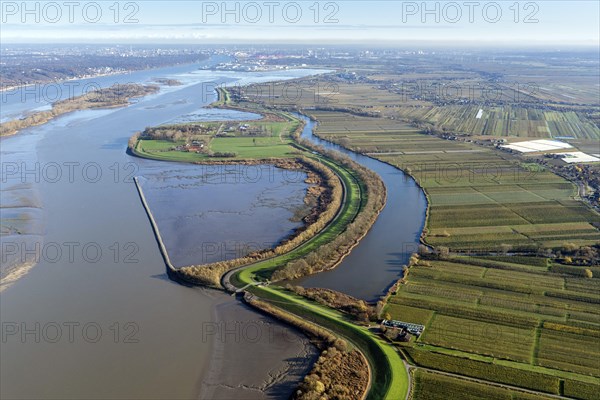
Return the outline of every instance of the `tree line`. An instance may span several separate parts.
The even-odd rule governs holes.
[[[386,187],[376,173],[355,162],[341,153],[327,150],[306,140],[300,139],[300,144],[313,150],[321,153],[332,159],[337,163],[356,172],[360,180],[366,189],[366,203],[355,219],[346,228],[341,234],[331,241],[321,246],[306,256],[288,263],[274,272],[272,276],[272,281],[277,281],[295,279],[332,268],[347,254],[370,229],[386,202]]]

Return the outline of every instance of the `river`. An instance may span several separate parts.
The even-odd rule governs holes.
[[[3,335],[0,356],[0,398],[112,399],[117,398],[170,399],[218,398],[281,398],[289,395],[316,357],[315,348],[299,333],[247,308],[230,296],[213,290],[184,287],[169,280],[147,217],[131,178],[153,169],[174,169],[172,164],[138,159],[125,154],[128,138],[137,131],[193,114],[215,99],[214,85],[222,83],[243,83],[288,79],[321,72],[312,70],[242,73],[198,70],[199,65],[188,65],[100,78],[103,87],[121,81],[146,83],[156,76],[182,80],[183,86],[163,87],[159,93],[138,100],[127,108],[75,112],[1,140],[3,199],[11,200],[10,208],[2,208],[2,261],[11,253],[20,261],[38,261],[34,267],[13,270],[11,282],[2,281],[0,308]],[[2,105],[14,115],[46,106],[42,97],[22,107],[16,96]],[[17,226],[16,230],[5,230],[4,225]]]
[[[393,283],[402,276],[402,268],[407,262],[411,254],[418,251],[419,239],[424,225],[427,203],[423,192],[412,178],[396,168],[373,158],[350,151],[339,145],[321,139],[312,134],[317,124],[305,116],[297,115],[307,123],[300,136],[326,148],[338,151],[348,156],[358,163],[379,174],[387,189],[387,203],[369,232],[343,261],[335,269],[310,276],[293,282],[306,287],[321,287],[336,290],[369,301],[378,300]]]
[[[301,221],[294,219],[294,212],[304,207],[304,198],[308,186],[305,182],[307,175],[300,171],[288,171],[269,165],[250,166],[237,164],[216,166],[168,163],[173,166],[166,170],[163,163],[150,162],[151,167],[143,167],[140,182],[157,223],[171,261],[176,268],[192,265],[204,264],[244,257],[250,252],[275,247],[280,241],[302,225]]]
[[[116,82],[149,83],[154,77],[179,78],[183,86],[163,87],[159,93],[138,100],[127,108],[76,112],[2,140],[2,200],[9,200],[10,208],[2,208],[4,263],[9,248],[14,261],[31,260],[31,246],[41,246],[36,266],[17,268],[6,285],[3,278],[0,306],[3,333],[0,357],[1,398],[109,399],[113,398],[176,399],[210,398],[269,399],[287,398],[316,356],[316,351],[301,334],[251,310],[223,293],[206,289],[185,287],[170,281],[146,215],[131,179],[133,175],[145,177],[148,191],[161,187],[176,190],[171,182],[196,176],[192,166],[132,158],[124,152],[130,135],[147,127],[170,122],[231,114],[201,108],[214,100],[214,87],[220,83],[237,84],[289,79],[322,72],[310,70],[247,73],[198,70],[201,65],[191,65],[99,78],[98,86],[107,87]],[[388,203],[367,236],[336,269],[301,280],[302,285],[332,288],[368,300],[376,299],[401,273],[401,267],[416,248],[424,220],[426,202],[422,192],[413,181],[396,168],[313,137],[314,124],[309,120],[302,135],[323,146],[343,152],[380,175],[388,189]],[[235,185],[219,186],[221,199],[246,201],[271,196],[263,205],[299,198],[303,185],[275,180],[269,186],[252,186],[248,197],[239,196]],[[187,252],[197,243],[220,243],[229,233],[211,239],[211,229],[199,230],[194,227],[218,223],[195,218],[179,236],[169,234],[170,246],[184,265],[199,255]],[[185,199],[169,202],[177,193],[157,192],[149,200],[168,234],[178,232],[177,214],[167,212],[170,205],[182,209],[181,215],[192,216],[191,209],[207,207]],[[21,102],[14,93],[3,99],[3,119],[48,106],[46,99]],[[279,232],[260,241],[271,242],[295,226],[284,224]],[[210,187],[195,187],[194,196],[211,196]],[[291,209],[277,206],[279,214],[275,220],[285,221]],[[248,219],[245,224],[254,227],[263,216],[259,211],[257,219]],[[253,231],[245,226],[241,241]]]

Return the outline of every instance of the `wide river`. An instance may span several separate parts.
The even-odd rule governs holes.
[[[322,72],[307,70],[248,73],[199,70],[199,65],[188,65],[74,82],[105,87],[118,83],[135,82],[146,83],[157,77],[180,79],[184,86],[163,87],[160,93],[141,99],[127,108],[76,112],[2,140],[2,263],[29,262],[19,268],[3,270],[0,309],[2,336],[0,377],[2,398],[107,399],[111,398],[228,399],[287,398],[316,356],[316,350],[301,334],[251,310],[230,297],[213,290],[185,287],[169,281],[152,230],[130,177],[140,176],[168,247],[179,265],[231,257],[229,250],[254,237],[254,243],[272,243],[297,226],[289,220],[305,189],[302,179],[280,179],[276,168],[261,179],[235,183],[226,182],[231,172],[202,171],[202,167],[137,159],[125,153],[128,138],[136,131],[167,122],[217,118],[224,119],[245,117],[225,111],[201,109],[213,100],[216,83],[239,84],[289,79]],[[370,300],[380,295],[401,273],[402,266],[417,246],[426,207],[425,198],[414,182],[397,169],[365,156],[360,156],[312,136],[313,123],[309,121],[302,135],[320,144],[342,151],[381,175],[388,189],[388,203],[370,232],[336,270],[303,279],[302,285],[328,287]],[[34,101],[13,94],[3,97],[3,109],[12,117],[47,106],[47,99],[39,97]],[[198,184],[211,175],[221,174],[222,185]],[[31,269],[32,253],[42,254]],[[28,251],[38,245],[42,251]]]
[[[2,278],[0,309],[2,336],[0,359],[0,398],[107,399],[176,399],[287,398],[311,365],[317,351],[301,334],[251,310],[233,298],[218,291],[185,287],[170,281],[150,225],[131,177],[140,176],[150,182],[164,175],[171,181],[190,176],[191,166],[139,159],[125,154],[128,138],[145,127],[214,112],[200,109],[215,99],[214,86],[220,83],[239,84],[295,78],[320,72],[315,70],[240,73],[199,70],[200,65],[187,65],[82,81],[103,87],[129,82],[147,83],[156,77],[177,78],[185,85],[162,88],[160,93],[139,100],[127,108],[76,112],[1,140],[2,172]],[[238,198],[242,206],[250,199],[262,198],[254,218],[245,218],[258,232],[264,208],[280,201],[288,206],[290,194],[301,201],[302,181],[285,185],[275,180],[247,187],[243,193],[234,184],[183,192],[191,196],[214,197],[208,206]],[[22,97],[10,92],[3,97],[2,110],[14,116],[47,106],[45,96],[21,103]],[[279,217],[287,224],[277,234],[286,234],[292,226],[286,216],[294,211],[274,204]],[[192,233],[198,243],[216,243],[210,229]],[[180,198],[167,206],[190,207],[191,202]],[[31,268],[19,268],[19,261],[39,261]],[[163,198],[154,195],[148,200],[159,208]],[[209,220],[211,230],[220,230],[216,221]],[[198,214],[206,202],[197,199]],[[256,236],[270,242],[273,238]]]

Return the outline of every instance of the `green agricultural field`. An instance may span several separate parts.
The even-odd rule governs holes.
[[[351,84],[339,82],[331,83],[321,78],[306,78],[298,80],[296,88],[292,94],[284,92],[289,88],[285,83],[275,84],[268,90],[278,95],[262,97],[256,95],[259,91],[249,88],[244,93],[250,101],[262,103],[267,105],[290,106],[304,108],[338,108],[427,124],[447,131],[464,135],[479,136],[509,136],[539,138],[568,137],[583,140],[600,140],[600,129],[588,117],[587,113],[576,111],[559,111],[545,110],[534,105],[522,105],[518,103],[527,96],[514,90],[511,85],[501,85],[500,99],[505,105],[439,104],[427,93],[436,93],[435,88],[445,84],[450,73],[447,69],[440,73],[391,73],[377,69],[370,71],[357,71],[375,81],[380,81],[382,85],[371,83],[355,83]],[[474,76],[466,76],[462,71],[461,79],[451,84],[466,89],[462,94],[468,97],[482,98],[480,91],[469,92],[468,87],[489,87],[487,83]],[[546,102],[549,97],[564,102],[567,98],[554,98],[558,95],[565,94],[563,85],[552,94],[540,91],[536,94]],[[597,104],[597,93],[585,85],[581,88],[589,92],[587,100],[593,104]],[[403,80],[403,79],[419,79],[419,87],[426,87],[424,91],[415,89],[414,85]],[[447,95],[442,93],[442,97],[456,98],[453,94]],[[480,119],[476,118],[480,109],[484,111]],[[552,86],[552,82],[544,82],[544,86]],[[414,94],[420,94],[422,98],[416,100]],[[432,67],[423,65],[420,70]],[[578,97],[573,95],[577,92],[570,92],[573,98]],[[487,95],[482,101],[490,99]]]
[[[592,245],[600,242],[600,215],[575,199],[576,191],[574,185],[560,177],[535,165],[525,165],[510,155],[464,142],[446,140],[418,133],[411,125],[386,118],[362,117],[340,112],[322,111],[309,111],[310,116],[319,121],[317,135],[355,150],[363,152],[403,169],[412,175],[427,193],[430,207],[427,225],[428,231],[427,242],[435,246],[446,246],[453,250],[497,250],[508,248],[528,250],[543,247],[560,247],[568,243],[579,245]]]
[[[369,83],[362,82],[333,84],[331,91],[312,92],[290,102],[277,95],[255,101],[264,105],[299,109],[318,122],[315,133],[320,137],[396,166],[410,174],[425,191],[429,204],[424,240],[435,248],[447,247],[451,255],[444,260],[425,257],[409,270],[404,282],[389,299],[383,313],[394,319],[425,325],[422,336],[398,346],[409,362],[419,367],[414,374],[412,399],[545,399],[544,393],[584,399],[597,399],[600,390],[597,342],[600,332],[600,267],[588,267],[594,278],[581,267],[561,264],[542,257],[502,255],[515,251],[526,254],[548,254],[545,250],[600,244],[600,215],[579,200],[576,185],[537,164],[523,162],[523,158],[470,141],[490,141],[483,136],[510,136],[546,138],[566,135],[582,142],[600,139],[600,130],[580,111],[560,111],[515,105],[497,105],[484,108],[482,119],[474,118],[481,106],[452,104],[441,106],[428,99],[407,99],[398,86],[396,75],[373,68],[359,71],[372,79]],[[535,392],[529,393],[499,387],[497,383],[518,386]],[[476,382],[436,373],[432,370],[471,377],[480,381]],[[448,141],[427,132],[461,136]],[[297,81],[305,83],[321,84],[320,77]],[[460,79],[473,79],[468,72],[459,72]],[[495,254],[473,257],[458,254]]]
[[[298,127],[299,122],[290,118],[284,114],[268,114],[266,120],[250,121],[189,123],[185,124],[160,126],[149,131],[143,133],[135,148],[138,153],[150,158],[187,162],[214,160],[241,159],[277,158],[293,157],[297,150],[292,145],[293,141],[291,135]],[[192,151],[185,148],[195,143],[202,143],[202,148],[194,147]]]
[[[454,256],[447,260],[424,259],[410,269],[406,280],[390,298],[384,311],[394,319],[426,325],[423,334],[416,341],[404,346],[404,350],[416,365],[440,371],[454,373],[493,382],[504,383],[547,393],[567,395],[567,391],[574,397],[584,399],[598,398],[590,395],[593,387],[600,391],[600,349],[597,344],[600,337],[600,279],[556,272],[553,264],[546,259],[537,257],[512,257],[504,256],[480,257]],[[426,398],[429,388],[424,387],[415,391],[415,399]],[[443,380],[439,383],[449,391],[457,383]],[[582,385],[579,390],[576,382]]]
[[[537,361],[538,365],[584,374],[589,374],[600,376],[600,346],[597,345],[600,338],[600,329],[579,329],[574,333],[543,328],[539,340],[539,349],[537,355]],[[567,323],[566,327],[573,327]]]
[[[456,133],[477,136],[513,136],[539,138],[568,137],[586,139],[600,139],[600,129],[591,122],[582,114],[574,112],[544,111],[531,107],[523,107],[516,105],[492,106],[493,107],[474,105],[449,105],[447,106],[433,106],[416,110],[407,109],[409,115],[413,118],[439,126]],[[475,118],[481,108],[484,113],[480,119]],[[400,109],[398,113],[403,114],[405,110]]]
[[[281,141],[276,138],[262,138],[256,139],[256,142],[248,138],[216,138],[211,141],[210,150],[216,153],[221,152],[231,152],[235,154],[230,157],[213,157],[208,154],[178,151],[172,150],[172,147],[185,144],[185,141],[175,142],[148,140],[140,140],[136,149],[140,153],[150,158],[175,161],[190,162],[211,160],[244,159],[275,158],[293,157],[297,154],[297,150],[292,147],[290,141]]]
[[[427,325],[430,320],[434,314],[434,310],[428,310],[416,307],[412,307],[394,303],[390,303],[385,310],[393,317],[391,318],[401,319],[406,322],[409,322],[423,325]]]
[[[597,355],[592,351],[578,362],[568,359],[568,350],[558,351],[552,335],[562,335],[576,357],[594,344],[590,336],[547,330],[545,323],[580,327],[596,332],[600,329],[596,286],[583,276],[583,269],[566,274],[553,272],[556,267],[543,258],[496,256],[492,258],[459,257],[446,261],[428,260],[410,269],[408,280],[389,301],[386,311],[394,319],[426,325],[425,333],[415,343],[456,352],[463,357],[457,361],[459,369],[469,356],[477,356],[502,366],[489,372],[484,379],[496,382],[511,382],[535,389],[534,379],[544,377],[540,382],[552,382],[550,386],[535,390],[564,394],[567,378],[593,386],[600,371],[592,361]],[[409,172],[425,190],[429,199],[428,233],[426,241],[435,246],[446,246],[453,250],[471,250],[475,251],[561,247],[567,244],[587,245],[600,243],[599,215],[574,198],[575,188],[571,183],[535,165],[525,164],[507,154],[463,142],[445,140],[415,132],[414,128],[404,123],[382,118],[360,117],[346,113],[326,111],[308,111],[318,122],[317,135],[393,164]],[[484,394],[474,398],[495,398],[489,386],[480,386]],[[440,389],[439,398],[447,398],[448,381]],[[415,389],[415,399],[427,398],[424,392]],[[440,363],[436,369],[445,370],[448,364]]]
[[[441,347],[450,348],[472,353],[476,353],[493,357],[515,361],[529,363],[531,358],[531,352],[535,339],[535,329],[530,327],[517,327],[506,324],[487,322],[464,318],[447,316],[440,313],[435,315],[419,341]]]
[[[591,383],[582,382],[574,380],[568,380],[568,379],[564,381],[564,395],[567,396],[578,399],[590,400],[599,399],[598,393],[600,392],[600,380],[597,380],[595,384]]]
[[[155,159],[171,161],[192,162],[201,160],[207,157],[191,152],[177,152],[169,150],[176,145],[184,145],[186,141],[174,142],[163,140],[138,140],[135,149],[136,152],[146,157]]]
[[[490,400],[548,400],[552,397],[527,393],[491,385],[484,384],[449,376],[417,369],[413,374],[414,382],[413,400],[445,400],[449,399],[458,400],[479,400],[483,399]]]
[[[278,137],[261,137],[257,138],[243,137],[219,137],[212,140],[209,148],[214,152],[232,152],[236,154],[236,158],[247,159],[266,157],[278,158],[279,157],[289,157],[293,150],[290,145],[290,140],[283,140]]]
[[[441,77],[434,66],[421,65],[427,73],[391,73],[377,66],[356,72],[374,78],[372,83],[332,83],[323,78],[305,78],[297,81],[297,86],[302,88],[301,95],[292,98],[276,91],[286,89],[286,84],[275,84],[271,89],[278,95],[263,99],[251,99],[271,106],[299,108],[319,122],[316,133],[322,138],[336,142],[351,149],[365,153],[396,166],[410,173],[427,193],[430,208],[427,224],[428,233],[426,241],[433,246],[446,246],[455,251],[483,251],[511,249],[528,251],[540,248],[559,248],[568,243],[584,246],[600,243],[600,215],[578,200],[576,187],[566,180],[535,164],[527,164],[507,153],[460,140],[446,140],[420,132],[432,127],[449,134],[480,136],[513,136],[543,138],[560,137],[574,137],[576,141],[597,141],[600,137],[600,129],[582,113],[575,111],[559,111],[509,104],[514,90],[507,87],[506,105],[489,106],[448,104],[441,107],[428,100],[416,101],[402,92],[403,78],[432,80],[431,85],[443,84],[436,77]],[[476,74],[456,71],[456,78],[475,84],[479,82]],[[475,118],[480,108],[484,111],[481,119]],[[544,92],[544,101],[555,96]],[[577,93],[583,88],[577,84]]]
[[[538,372],[522,369],[514,368],[494,362],[493,358],[489,359],[475,359],[454,354],[446,354],[422,348],[418,346],[406,350],[410,357],[418,366],[480,379],[492,382],[496,382],[552,394],[560,394],[560,387],[561,383],[558,377]]]

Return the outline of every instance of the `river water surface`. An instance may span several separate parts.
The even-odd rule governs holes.
[[[14,279],[2,287],[0,307],[3,332],[0,360],[1,398],[111,399],[116,398],[171,399],[238,399],[287,398],[316,355],[315,349],[298,333],[256,313],[221,292],[178,285],[169,280],[154,235],[131,178],[139,175],[170,252],[177,266],[239,256],[237,243],[274,243],[298,225],[289,219],[306,191],[301,174],[294,180],[280,178],[277,168],[262,174],[261,179],[234,183],[209,184],[206,177],[227,177],[230,172],[204,171],[198,166],[138,159],[125,154],[128,137],[148,126],[202,119],[248,118],[228,111],[201,108],[214,99],[214,86],[221,83],[241,84],[294,78],[322,72],[311,70],[246,73],[199,70],[195,64],[97,79],[103,88],[118,82],[147,83],[157,76],[182,80],[183,86],[163,87],[159,93],[139,100],[127,108],[75,112],[1,141],[3,162],[2,197],[11,207],[2,209],[2,246],[13,255],[3,254],[3,279],[9,271]],[[302,135],[321,145],[344,152],[382,177],[388,189],[388,203],[370,232],[337,269],[301,280],[302,285],[327,287],[369,300],[374,299],[401,275],[401,267],[416,248],[424,220],[425,198],[414,182],[397,169],[365,156],[360,156],[312,136],[313,123],[309,121]],[[43,100],[23,102],[3,97],[3,119],[48,106]],[[31,261],[31,247],[39,246],[37,266],[14,269],[15,261]],[[211,247],[198,253],[198,244],[208,243]],[[7,160],[16,171],[3,169]],[[13,269],[4,269],[9,260]]]
[[[3,279],[12,271],[10,286],[3,280],[0,307],[3,334],[0,355],[1,398],[105,399],[286,398],[310,366],[316,352],[304,336],[249,309],[231,297],[212,290],[185,287],[170,281],[147,217],[131,178],[149,173],[149,179],[174,169],[185,169],[190,167],[133,158],[125,153],[128,138],[137,131],[193,114],[215,98],[213,89],[207,94],[207,83],[272,81],[319,73],[307,70],[251,74],[199,70],[196,64],[98,79],[105,88],[117,81],[145,83],[156,77],[180,78],[184,86],[162,88],[160,93],[138,100],[127,108],[76,112],[1,140],[3,171],[2,198],[11,200],[10,209],[2,208]],[[22,103],[12,98],[2,105],[13,116],[45,106],[43,100]],[[32,269],[4,270],[5,257],[10,251],[13,261],[38,261]],[[273,186],[282,202],[288,202],[290,195],[301,188]],[[230,185],[231,197],[246,198]],[[18,170],[5,171],[5,161]],[[289,210],[281,207],[283,220]],[[6,222],[18,230],[4,228]],[[196,237],[201,242],[211,238]]]
[[[157,223],[172,263],[176,267],[203,264],[243,257],[252,251],[275,247],[280,240],[290,235],[294,229],[302,226],[301,221],[293,221],[294,212],[302,208],[307,187],[305,173],[299,171],[295,173],[283,170],[270,165],[201,165],[173,164],[170,170],[154,163],[152,167],[145,168],[140,182]]]
[[[308,287],[323,287],[333,289],[369,301],[377,300],[387,289],[393,283],[402,276],[402,268],[407,262],[411,254],[418,251],[419,238],[425,222],[426,199],[422,191],[412,178],[390,165],[364,155],[358,154],[346,149],[341,146],[321,139],[313,134],[317,124],[304,116],[299,116],[305,120],[306,124],[301,136],[325,148],[338,151],[348,156],[358,163],[379,174],[387,188],[387,203],[377,220],[369,232],[343,261],[335,269],[314,275],[293,282]]]

